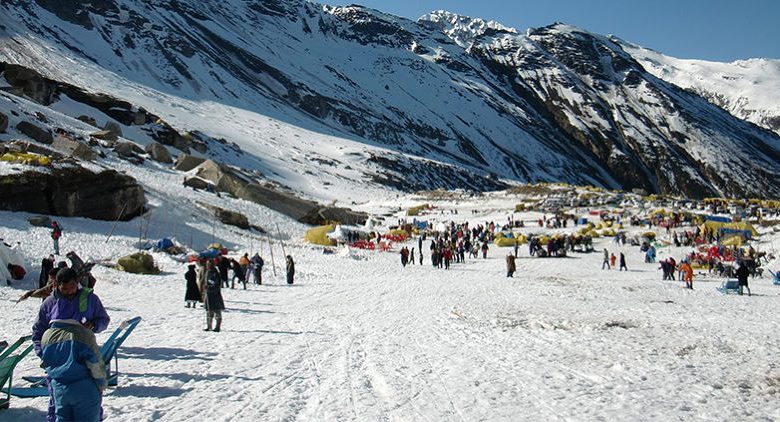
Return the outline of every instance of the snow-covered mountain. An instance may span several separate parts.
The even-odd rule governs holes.
[[[519,181],[559,181],[690,195],[779,196],[780,187],[780,139],[774,133],[738,119],[700,97],[652,75],[614,40],[559,23],[523,34],[502,25],[443,12],[432,13],[415,22],[358,6],[331,7],[300,0],[213,1],[137,0],[4,0],[0,5],[0,61],[30,66],[48,77],[119,97],[162,117],[179,129],[204,133],[239,144],[250,156],[231,163],[257,169],[283,184],[301,163],[288,157],[294,155],[319,169],[294,188],[311,193],[306,186],[330,177],[337,185],[349,169],[355,179],[406,190],[438,187],[495,188],[495,177]],[[361,158],[345,164],[348,154]]]
[[[780,91],[780,60],[763,58],[735,61],[731,63],[725,63],[675,58],[613,37],[615,41],[647,70],[657,77],[696,93],[738,117],[774,131],[780,135],[780,103],[775,99]]]

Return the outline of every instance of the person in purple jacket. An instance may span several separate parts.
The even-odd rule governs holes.
[[[108,326],[110,319],[99,298],[88,288],[81,287],[77,280],[77,273],[69,268],[62,268],[57,274],[57,287],[43,302],[39,310],[37,319],[32,328],[32,338],[36,354],[41,357],[41,340],[44,334],[49,327],[52,320],[75,320],[94,333],[99,333],[105,330]],[[49,389],[50,397],[47,421],[55,422],[55,408],[50,380],[47,376],[47,385]]]

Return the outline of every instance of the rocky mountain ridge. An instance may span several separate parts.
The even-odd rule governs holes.
[[[0,60],[29,66],[52,78],[81,86],[100,78],[101,87],[157,115],[161,97],[222,104],[273,118],[287,125],[347,139],[388,153],[368,153],[360,171],[369,182],[404,190],[431,187],[489,189],[499,186],[489,180],[556,181],[702,197],[716,195],[770,197],[780,195],[780,139],[776,134],[736,118],[702,98],[654,76],[612,39],[562,24],[530,30],[524,35],[502,25],[442,12],[432,13],[415,22],[357,6],[333,7],[292,0],[182,2],[155,0],[116,1],[110,0],[25,1],[5,0],[0,5]],[[281,156],[258,141],[225,136],[227,140],[264,154]],[[202,121],[187,130],[215,130]],[[187,119],[169,110],[166,120]],[[337,162],[332,156],[322,162]]]

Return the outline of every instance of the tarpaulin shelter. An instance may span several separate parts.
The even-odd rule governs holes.
[[[707,220],[699,227],[703,231],[706,229],[712,230],[714,233],[718,233],[720,229],[724,228],[739,231],[749,231],[751,236],[750,238],[754,237],[758,235],[758,233],[754,227],[749,223],[744,221],[740,222],[722,222]]]
[[[704,219],[707,221],[711,221],[724,223],[728,223],[732,221],[731,218],[723,216],[704,215]]]
[[[406,212],[407,216],[417,216],[422,210],[426,210],[430,208],[428,204],[423,204],[421,205],[420,205],[408,208]]]
[[[336,227],[335,223],[312,228],[305,233],[304,238],[307,242],[314,244],[325,246],[333,246],[337,243],[328,237],[327,234],[334,231]]]
[[[500,233],[496,234],[494,241],[494,245],[501,247],[506,247],[513,246],[516,244],[520,245],[527,243],[527,238],[522,234],[515,235],[510,232],[506,233]]]

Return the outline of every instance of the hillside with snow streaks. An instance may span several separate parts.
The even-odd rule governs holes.
[[[401,190],[442,187],[485,190],[498,187],[496,177],[511,181],[557,181],[696,196],[780,196],[780,137],[737,119],[695,95],[654,77],[613,41],[564,24],[537,29],[522,35],[504,25],[436,11],[415,22],[357,6],[333,7],[295,0],[173,2],[148,0],[38,1],[6,1],[0,5],[0,61],[26,65],[49,77],[115,95],[156,113],[181,130],[196,130],[237,143],[261,162],[249,167],[272,170],[270,177],[284,183],[285,151],[298,149],[305,158],[323,154],[319,140],[301,146],[299,138],[284,135],[304,130],[315,138],[340,138],[363,147],[358,172],[362,181]],[[259,121],[280,129],[269,134],[249,126]],[[323,162],[332,162],[339,156],[328,155]],[[321,163],[322,172],[333,170]]]
[[[776,99],[780,89],[780,60],[763,58],[757,58],[724,63],[699,60],[679,59],[615,38],[616,41],[646,69],[657,77],[689,90],[693,91],[738,117],[774,131],[780,135],[780,104]]]

